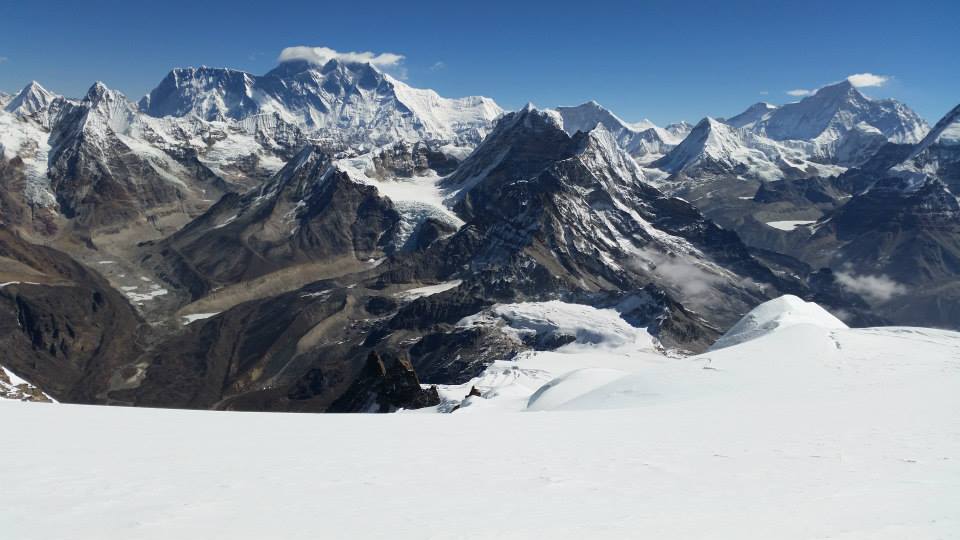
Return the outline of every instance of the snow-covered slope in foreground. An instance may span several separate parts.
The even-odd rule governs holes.
[[[0,420],[7,436],[0,448],[0,523],[9,538],[203,538],[208,539],[349,537],[354,538],[866,538],[870,539],[951,538],[960,534],[960,422],[960,333],[913,328],[847,329],[797,315],[803,304],[794,304],[790,320],[741,343],[688,359],[635,355],[636,366],[596,371],[572,371],[532,400],[552,409],[578,409],[545,413],[466,414],[473,406],[449,415],[302,415],[172,411],[11,403],[0,403]],[[580,351],[544,353],[604,362],[599,350],[580,346]],[[646,348],[648,341],[627,339],[618,343]]]

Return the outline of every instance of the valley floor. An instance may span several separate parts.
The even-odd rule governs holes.
[[[741,326],[743,343],[684,359],[639,355],[635,371],[605,369],[580,371],[556,379],[549,390],[530,400],[550,412],[515,412],[516,394],[510,394],[509,407],[467,406],[453,414],[311,415],[180,411],[0,402],[0,527],[3,538],[24,539],[447,538],[952,538],[960,535],[960,333],[908,328],[862,329],[830,328],[799,319],[787,326],[781,316],[778,330],[766,333],[771,324]]]

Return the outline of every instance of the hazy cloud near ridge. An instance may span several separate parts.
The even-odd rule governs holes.
[[[873,302],[885,302],[896,296],[908,293],[907,287],[895,281],[884,274],[876,275],[864,274],[860,275],[844,272],[837,272],[835,276],[837,281],[841,286],[854,293],[861,295],[867,300]]]

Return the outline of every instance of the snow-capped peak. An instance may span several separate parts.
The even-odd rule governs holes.
[[[29,116],[40,111],[47,109],[50,105],[58,96],[47,90],[36,81],[31,81],[8,103],[4,110],[11,113],[21,116]]]
[[[685,139],[677,147],[661,160],[655,162],[655,166],[672,173],[678,172],[688,167],[695,162],[705,158],[725,162],[747,151],[744,139],[754,139],[746,132],[725,124],[711,117],[705,117],[696,125]]]
[[[848,79],[821,88],[812,95],[798,102],[787,104],[767,112],[760,117],[749,121],[757,114],[756,105],[729,121],[733,125],[741,125],[774,140],[801,140],[813,142],[829,151],[841,145],[841,140],[849,133],[857,130],[857,126],[864,123],[877,129],[888,141],[898,143],[915,143],[921,140],[928,130],[926,122],[908,107],[892,99],[876,100],[865,97]]]
[[[785,295],[766,302],[753,309],[731,328],[711,347],[712,351],[728,347],[756,339],[781,329],[802,324],[812,325],[828,329],[847,329],[847,325],[814,302],[806,302],[794,295]]]
[[[556,110],[562,118],[563,129],[571,136],[579,131],[587,133],[600,124],[611,134],[621,148],[631,155],[646,162],[651,161],[677,145],[686,134],[685,126],[681,124],[673,125],[673,130],[660,128],[648,120],[632,123],[625,122],[613,113],[593,100],[577,106],[569,107],[557,107]]]
[[[664,157],[652,163],[652,166],[673,174],[699,167],[768,181],[781,179],[789,175],[822,175],[837,174],[837,169],[812,163],[805,160],[811,145],[795,141],[788,145],[766,138],[748,129],[737,128],[710,117],[706,117],[698,123],[684,140]]]
[[[524,107],[514,113],[507,113],[497,125],[496,128],[501,131],[508,131],[514,126],[522,126],[527,129],[533,128],[540,129],[540,126],[550,126],[550,129],[563,129],[563,118],[556,111],[549,109],[539,109],[532,102],[528,102]]]
[[[578,155],[581,160],[585,164],[601,178],[606,177],[611,183],[626,182],[647,181],[639,166],[618,143],[612,133],[602,124],[598,125],[587,133]],[[614,189],[612,185],[608,185],[608,189]],[[607,171],[606,175],[600,171]]]
[[[563,128],[568,134],[572,135],[579,131],[588,132],[601,123],[609,131],[617,137],[624,131],[636,132],[631,126],[595,101],[592,100],[577,106],[569,107],[557,107],[556,109],[563,119]]]
[[[856,89],[856,87],[847,79],[825,86],[817,90],[811,97],[823,100],[825,99],[846,100],[864,100],[869,99]]]
[[[98,80],[91,87],[86,94],[82,103],[92,112],[97,113],[98,123],[105,122],[116,133],[124,133],[136,117],[136,107],[121,93],[111,89]]]
[[[738,128],[747,128],[752,127],[755,123],[768,117],[770,113],[777,109],[777,106],[766,102],[758,102],[747,109],[743,112],[733,117],[726,120],[726,123]]]
[[[105,101],[114,100],[120,98],[125,99],[120,93],[109,89],[102,81],[96,81],[88,90],[85,96],[84,100],[94,105],[98,105]]]
[[[492,99],[481,97],[445,98],[430,90],[413,88],[381,71],[369,63],[349,62],[333,59],[321,65],[302,60],[285,61],[263,76],[230,70],[207,68],[174,70],[140,104],[141,110],[152,116],[191,116],[209,120],[242,120],[256,115],[270,114],[318,138],[350,143],[381,145],[403,140],[429,140],[479,142],[493,122],[503,111]]]

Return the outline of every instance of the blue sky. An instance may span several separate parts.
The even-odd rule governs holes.
[[[540,106],[572,105],[594,98],[630,122],[646,117],[662,125],[677,120],[695,121],[706,115],[730,116],[759,100],[781,103],[794,100],[786,91],[815,88],[856,73],[870,73],[889,78],[883,85],[862,89],[870,96],[900,98],[932,122],[960,102],[960,1],[792,1],[684,2],[542,1],[406,2],[367,0],[363,2],[175,1],[141,3],[88,1],[82,2],[12,2],[4,7],[0,27],[0,90],[13,91],[35,78],[50,89],[71,96],[81,95],[97,79],[136,99],[157,84],[171,67],[204,65],[232,67],[262,74],[270,69],[283,49],[290,46],[325,46],[341,51],[369,51],[404,55],[401,67],[411,85],[432,88],[449,97],[476,94],[491,96],[507,108],[518,108],[530,100]]]

